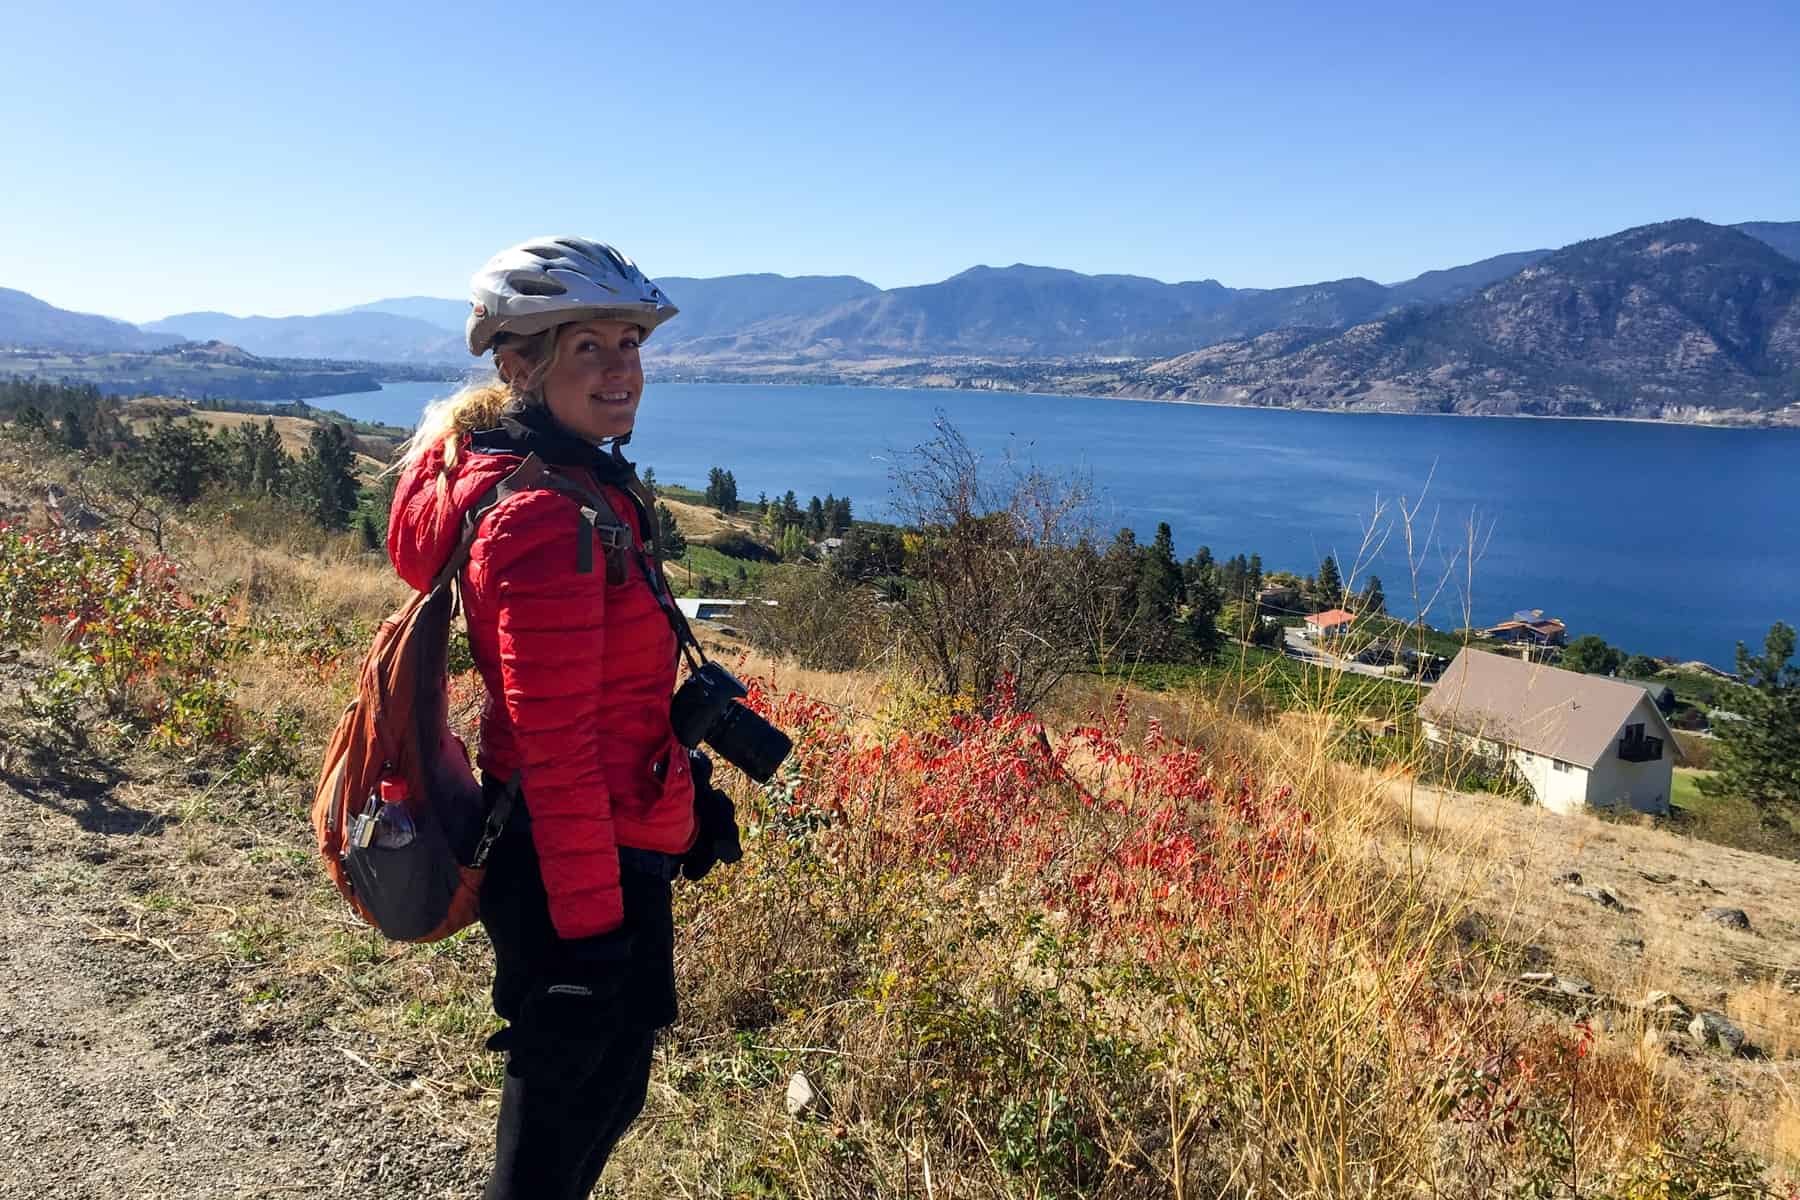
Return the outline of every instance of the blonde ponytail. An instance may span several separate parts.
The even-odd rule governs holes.
[[[515,385],[504,381],[497,373],[469,384],[450,397],[428,405],[393,470],[403,470],[440,447],[442,451],[441,482],[456,471],[461,439],[474,431],[494,427],[506,416],[520,411],[530,404],[543,402],[539,388],[556,361],[559,326],[509,346],[496,342],[496,352],[503,348],[517,349],[527,361],[534,364],[526,378]]]

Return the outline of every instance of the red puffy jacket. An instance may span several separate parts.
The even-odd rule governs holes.
[[[693,784],[686,752],[673,735],[668,708],[678,664],[675,636],[642,571],[633,565],[620,582],[610,582],[603,550],[596,540],[590,571],[578,570],[579,536],[593,536],[572,497],[551,490],[533,490],[508,497],[485,515],[461,582],[471,649],[487,690],[477,762],[484,772],[505,779],[519,771],[553,926],[565,940],[598,935],[622,923],[618,845],[680,855],[695,837]],[[604,491],[614,510],[641,537],[639,514],[626,492],[606,480],[608,461],[589,447],[542,439],[515,426],[511,437],[465,439],[453,474],[443,478],[441,449],[424,455],[402,473],[391,510],[387,549],[401,577],[418,590],[427,588],[460,539],[463,513],[534,450],[573,479]]]

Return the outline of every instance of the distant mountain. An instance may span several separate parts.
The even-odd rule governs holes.
[[[704,352],[840,354],[970,354],[1053,355],[1083,353],[1118,344],[1123,338],[1229,302],[1232,292],[1215,281],[1173,284],[1127,275],[1090,276],[1059,269],[1017,264],[1003,268],[978,266],[938,283],[874,292],[815,315],[767,320],[690,349]]]
[[[1800,260],[1800,221],[1794,222],[1745,222],[1732,227],[1771,246],[1788,258]]]
[[[1330,336],[1311,331],[1225,343],[1149,367],[1135,392],[1179,398],[1290,406],[1313,405],[1384,410],[1581,415],[1687,416],[1723,408],[1766,411],[1800,403],[1800,264],[1735,229],[1682,219],[1569,246],[1455,304],[1407,309]]]
[[[880,294],[880,288],[854,276],[808,276],[792,277],[763,273],[707,278],[661,277],[656,280],[680,311],[678,318],[659,333],[653,348],[733,334],[770,320],[803,318],[828,311],[846,303]]]
[[[1388,309],[1396,309],[1412,304],[1442,304],[1462,300],[1482,288],[1511,276],[1554,252],[1547,248],[1499,255],[1463,266],[1430,271],[1409,280],[1391,285],[1388,290]]]
[[[214,311],[178,314],[143,326],[147,331],[176,335],[189,340],[227,342],[260,357],[348,360],[372,362],[465,364],[468,357],[461,336],[422,320],[375,311],[277,318],[232,316]]]
[[[466,299],[457,300],[423,296],[412,296],[379,300],[335,311],[324,315],[337,315],[370,312],[389,314],[426,322],[452,333],[460,334],[464,332],[470,305]]]
[[[145,350],[168,345],[182,339],[178,337],[147,333],[128,323],[101,316],[79,313],[58,308],[21,291],[0,287],[0,345],[52,349]]]

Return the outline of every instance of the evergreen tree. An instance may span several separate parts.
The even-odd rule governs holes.
[[[355,460],[352,445],[344,427],[335,423],[327,423],[313,428],[308,448],[296,472],[296,496],[304,509],[321,526],[330,530],[345,529],[357,505],[358,485],[354,472]]]
[[[826,523],[823,506],[819,497],[815,495],[810,500],[806,514],[806,527],[809,534],[815,539],[823,537]]]
[[[1562,668],[1586,674],[1610,675],[1617,671],[1624,659],[1623,652],[1612,646],[1596,635],[1589,634],[1576,639],[1565,648],[1561,662]]]
[[[704,494],[704,502],[708,507],[721,508],[724,491],[724,474],[723,469],[715,466],[709,470],[707,485]]]
[[[1317,578],[1315,600],[1328,609],[1341,607],[1345,600],[1343,580],[1334,555],[1327,554],[1321,563]]]
[[[654,491],[656,487],[656,479],[654,468],[650,466],[646,466],[641,474],[640,479],[647,489]]]
[[[801,524],[804,515],[798,504],[795,492],[791,489],[785,493],[781,502],[780,523],[782,527]]]
[[[658,534],[664,557],[678,559],[685,555],[687,544],[677,524],[673,511],[665,503],[657,502],[656,507],[656,514],[658,525]]]
[[[1378,575],[1370,574],[1358,601],[1356,611],[1360,614],[1386,614],[1386,603],[1382,583]]]
[[[1716,775],[1702,780],[1700,787],[1706,794],[1741,797],[1754,803],[1768,822],[1800,818],[1800,667],[1791,662],[1796,649],[1795,628],[1779,621],[1768,631],[1762,656],[1751,656],[1742,642],[1737,645],[1736,667],[1745,687],[1729,701],[1741,719],[1714,723],[1720,766]]]
[[[1213,657],[1223,641],[1218,622],[1223,605],[1223,597],[1212,572],[1208,570],[1197,575],[1187,589],[1187,609],[1182,622],[1182,630],[1195,652],[1203,659]]]
[[[850,498],[846,496],[837,498],[835,509],[829,514],[830,518],[831,534],[842,536],[850,530],[853,518]]]
[[[1153,542],[1141,555],[1136,590],[1138,629],[1147,649],[1162,649],[1163,635],[1174,626],[1180,594],[1180,574],[1173,548],[1171,527],[1166,522],[1159,523]]]
[[[1214,564],[1211,549],[1202,545],[1191,558],[1182,564],[1183,597],[1185,602],[1192,603],[1197,589],[1203,586],[1217,588],[1217,582],[1214,576]]]
[[[1247,558],[1241,553],[1225,561],[1220,568],[1220,582],[1223,595],[1227,603],[1241,602],[1247,599],[1249,571]]]
[[[1262,588],[1264,581],[1263,566],[1259,553],[1252,553],[1249,557],[1246,569],[1245,587],[1247,600],[1255,600]]]
[[[376,551],[382,547],[382,540],[381,535],[377,527],[373,513],[366,509],[361,513],[358,525],[358,529],[364,549],[368,551]]]
[[[129,471],[153,494],[183,504],[193,503],[208,486],[224,477],[224,458],[208,427],[200,422],[191,420],[177,422],[167,414],[156,419],[140,445],[127,457]]]
[[[57,425],[58,439],[65,448],[78,452],[88,449],[90,438],[78,412],[71,410],[64,412]]]
[[[719,507],[726,513],[736,513],[739,508],[739,502],[735,477],[731,471],[725,470],[721,476],[720,501]]]

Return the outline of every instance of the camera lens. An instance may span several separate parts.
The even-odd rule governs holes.
[[[792,749],[792,742],[783,732],[743,705],[734,701],[728,704],[706,740],[723,758],[758,782],[767,783]]]

